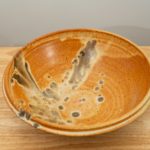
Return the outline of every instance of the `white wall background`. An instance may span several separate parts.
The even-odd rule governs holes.
[[[46,33],[62,29],[69,28],[78,28],[82,27],[103,29],[117,33],[126,37],[140,45],[150,45],[150,0],[0,0],[0,46],[18,46],[23,45],[33,39]]]

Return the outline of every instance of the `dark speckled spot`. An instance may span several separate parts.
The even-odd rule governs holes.
[[[76,59],[75,58],[72,62],[72,64],[77,64],[78,60]]]
[[[80,51],[80,55],[83,56],[85,55],[85,52],[84,51]]]
[[[94,90],[96,91],[100,90],[99,89],[98,85],[97,88],[96,86]]]
[[[38,128],[39,126],[39,124],[37,123],[35,123],[34,122],[33,127]]]
[[[64,101],[68,101],[69,99],[69,97],[65,97],[64,100]]]
[[[78,112],[73,112],[72,115],[74,117],[79,117],[80,115],[80,113]]]
[[[98,102],[103,102],[104,98],[103,96],[99,95],[97,99]]]
[[[82,102],[86,101],[86,98],[82,98],[81,97],[80,102]]]
[[[105,81],[101,80],[100,79],[99,84],[103,84],[104,82]]]
[[[84,98],[80,99],[83,101],[86,101],[86,99]]]
[[[20,110],[19,113],[19,117],[24,117],[26,112],[22,110]]]
[[[31,115],[27,112],[23,110],[20,110],[19,113],[19,117],[25,117],[28,121],[30,119]]]
[[[61,110],[62,110],[65,108],[61,105],[57,107]]]
[[[51,88],[57,88],[57,84],[54,82],[53,81],[50,85]]]
[[[67,123],[72,123],[72,121],[71,120],[67,120]]]
[[[69,80],[69,83],[72,84],[73,82],[73,80]]]

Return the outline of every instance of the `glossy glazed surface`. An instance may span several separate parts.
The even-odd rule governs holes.
[[[149,89],[150,83],[150,71],[149,64],[143,54],[139,50],[138,48],[129,42],[115,35],[106,32],[84,29],[86,30],[71,30],[50,34],[32,42],[22,49],[14,58],[12,62],[7,69],[7,79],[5,82],[6,95],[7,95],[11,104],[17,112],[18,115],[25,120],[27,120],[36,127],[42,128],[43,126],[47,128],[54,128],[59,130],[82,131],[97,129],[110,125],[127,115],[142,102]]]

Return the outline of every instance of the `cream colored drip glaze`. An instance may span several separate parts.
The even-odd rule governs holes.
[[[66,98],[64,97],[69,96],[68,93],[72,94],[73,91],[82,85],[87,78],[89,74],[90,74],[92,69],[94,65],[100,57],[100,53],[101,54],[97,48],[96,47],[96,41],[94,40],[92,41],[88,41],[84,47],[80,49],[76,56],[73,60],[73,64],[71,70],[67,71],[65,77],[64,82],[61,84],[60,85],[58,89],[58,93],[60,93],[61,97]]]
[[[79,58],[75,58],[77,59],[77,63],[73,64],[73,68],[70,76],[68,80],[68,84],[80,84],[85,81],[87,77],[90,72],[90,71],[95,63],[97,59],[98,53],[95,48],[96,42],[97,41],[89,41],[84,49],[78,54]]]
[[[24,90],[26,94],[26,96],[28,96],[30,100],[30,107],[32,116],[40,118],[46,120],[46,121],[61,124],[66,124],[67,120],[64,120],[60,112],[59,106],[64,104],[64,100],[67,96],[69,100],[70,100],[72,96],[74,96],[74,90],[80,87],[86,80],[92,69],[94,65],[100,57],[103,54],[101,50],[99,50],[99,45],[97,49],[96,43],[97,44],[95,40],[91,41],[88,41],[84,47],[80,49],[75,58],[77,60],[72,66],[71,70],[67,73],[67,78],[60,84],[55,83],[57,82],[50,83],[50,86],[48,87],[43,91],[39,88],[31,73],[31,71],[29,65],[21,54],[15,59],[14,65],[15,69],[14,73],[18,72],[19,78],[15,78],[12,76]],[[85,95],[84,98],[87,99],[88,104],[90,101],[89,97]],[[97,95],[93,93],[93,99],[95,96],[95,104],[97,103],[96,101]],[[77,110],[75,111],[80,113],[83,119],[82,113]],[[28,87],[22,83],[27,82]],[[77,95],[81,92],[75,92]],[[80,117],[80,115],[76,117],[75,118]],[[22,82],[21,84],[20,79],[20,77]],[[71,114],[73,112],[70,112],[70,116]]]
[[[36,117],[41,118],[50,122],[59,123],[59,124],[63,124],[62,119],[58,111],[57,109],[56,111],[56,102],[58,99],[57,93],[52,90],[49,87],[49,89],[42,92],[38,86],[33,76],[32,76],[30,68],[28,63],[27,63],[22,55],[23,54],[19,54],[14,61],[14,71],[12,75],[12,79],[15,80],[15,83],[22,87],[22,88],[26,94],[30,101],[29,104],[32,116]],[[14,86],[14,83],[12,83],[12,86]],[[22,111],[21,109],[20,111]]]

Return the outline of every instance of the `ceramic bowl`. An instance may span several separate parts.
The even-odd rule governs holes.
[[[4,94],[9,104],[15,113],[22,119],[36,128],[49,132],[63,135],[74,136],[83,136],[99,134],[112,131],[125,125],[136,119],[140,115],[142,114],[149,104],[150,72],[150,68],[148,60],[137,46],[128,40],[120,36],[108,32],[91,29],[72,29],[51,33],[35,40],[23,47],[14,57],[5,70],[3,81],[3,88]]]

